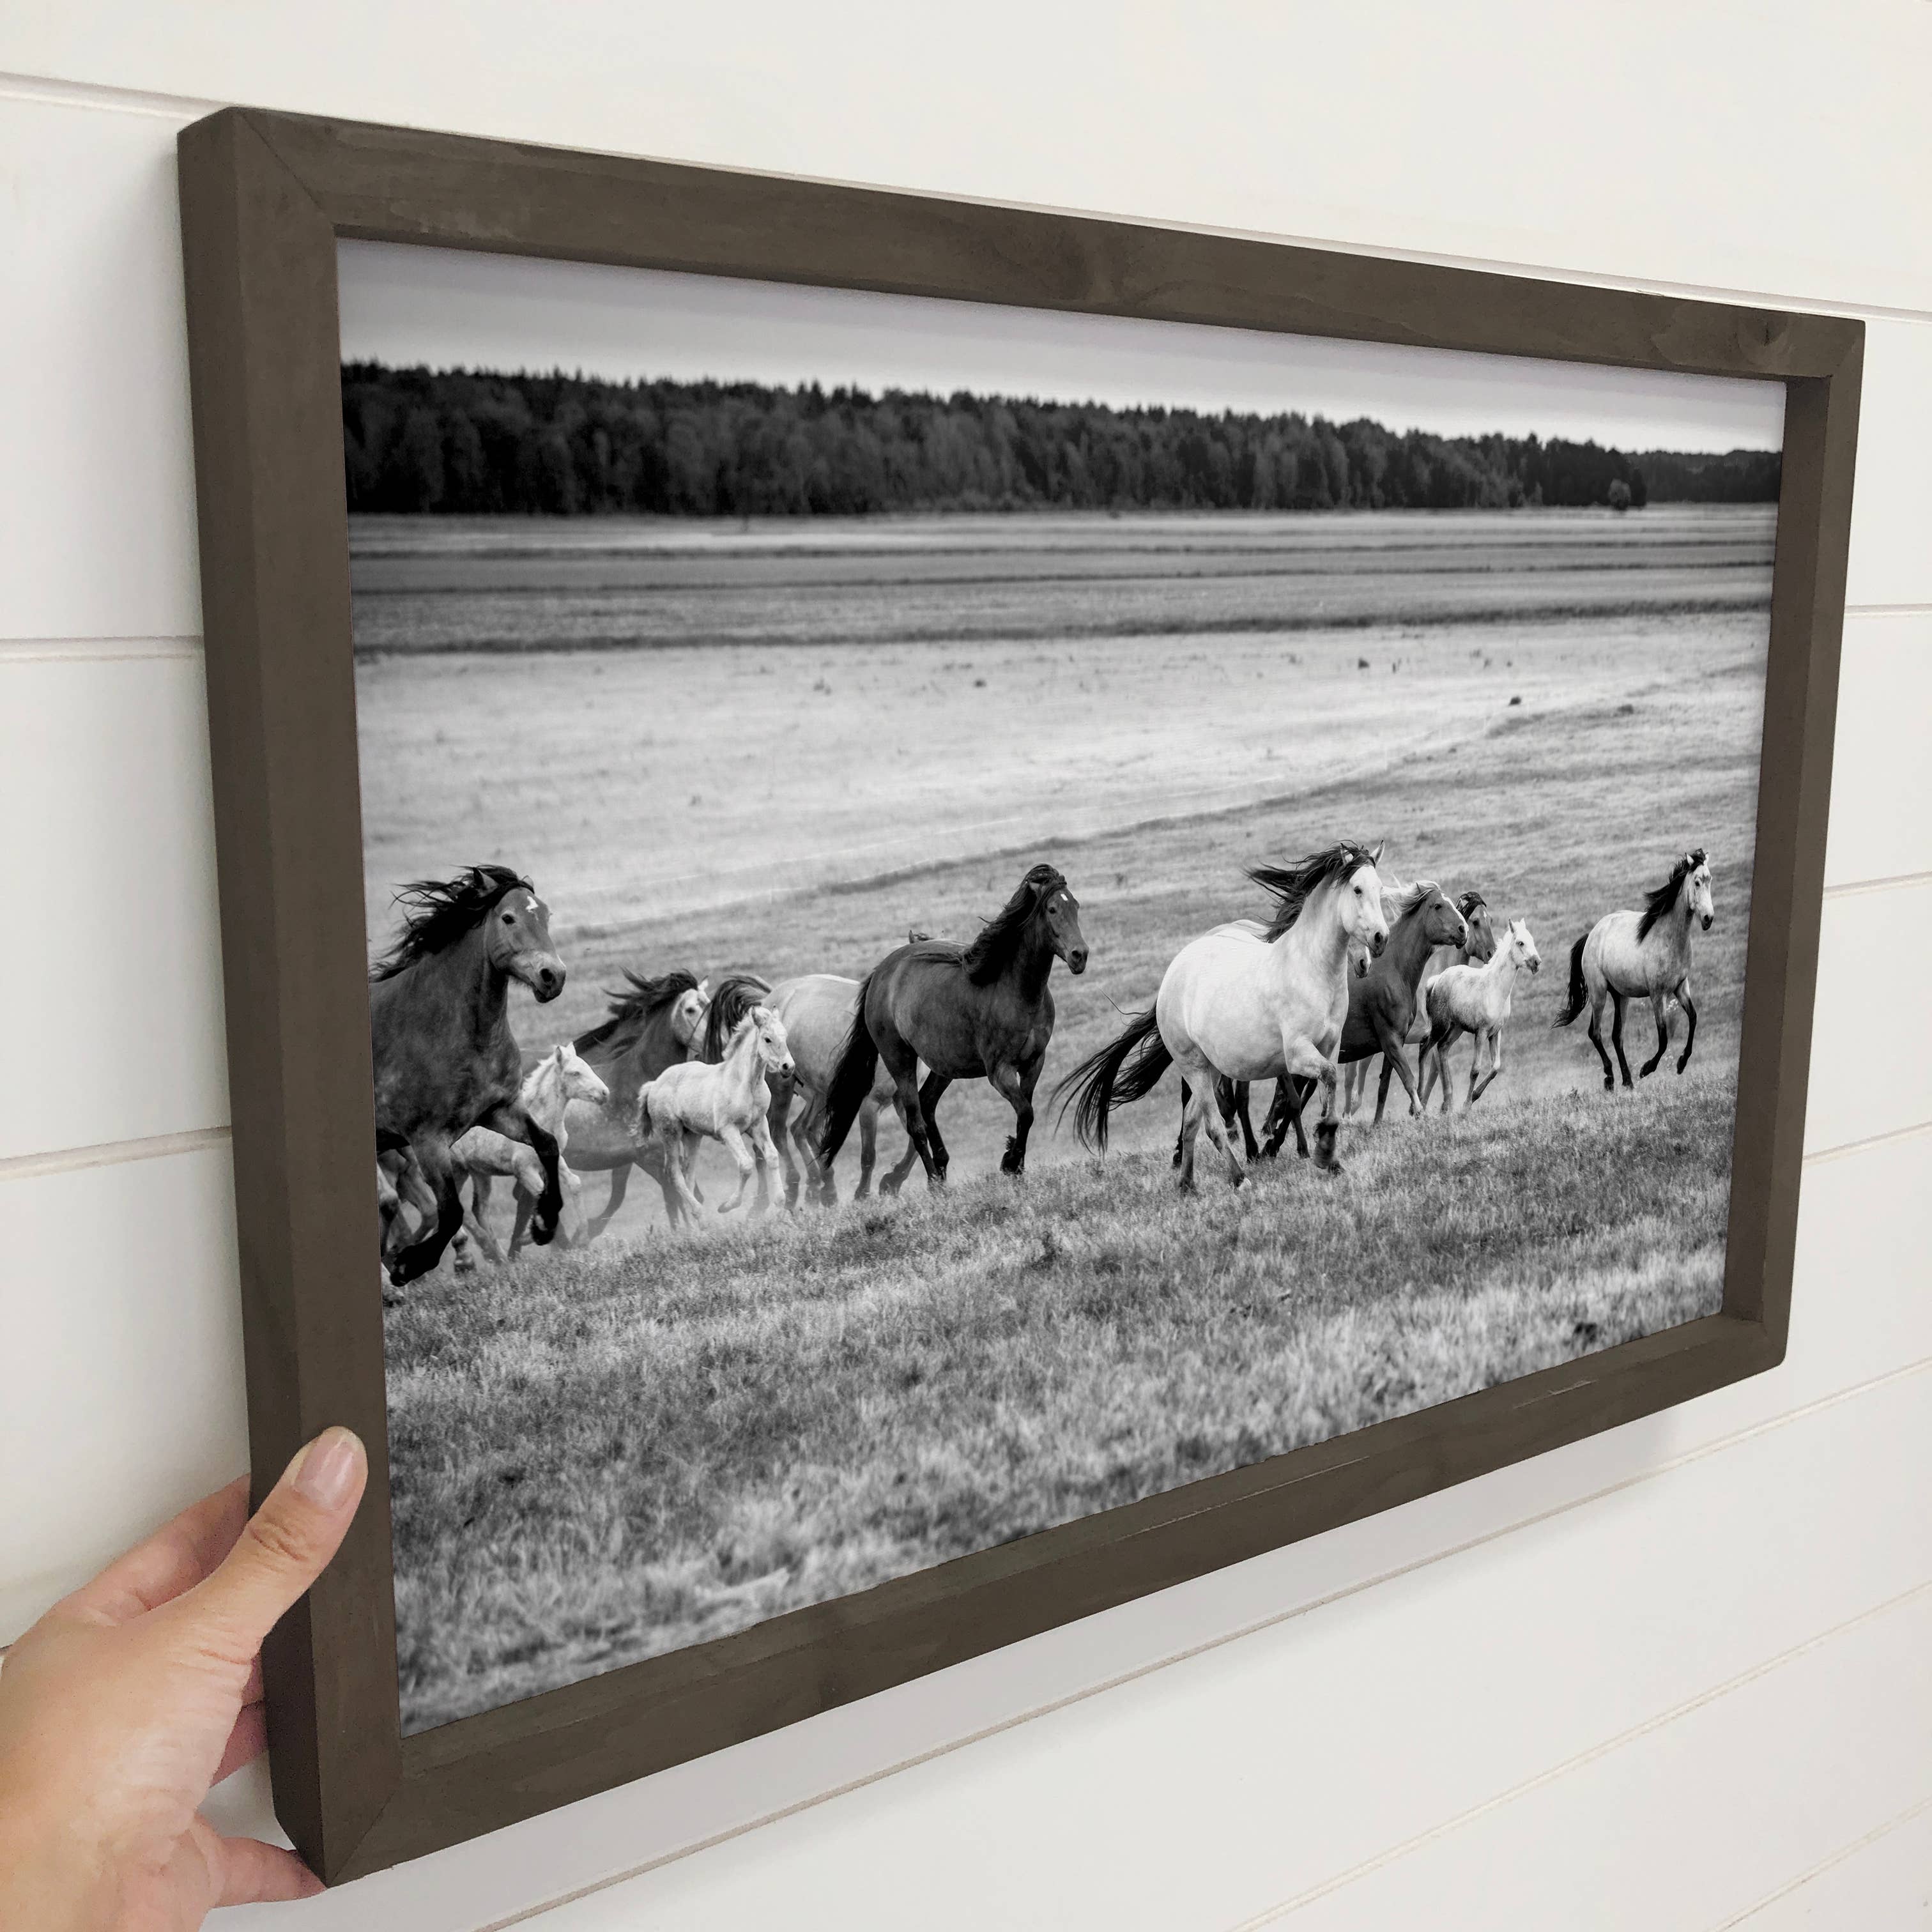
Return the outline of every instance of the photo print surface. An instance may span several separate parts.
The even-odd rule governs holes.
[[[344,401],[400,1685],[406,1732],[477,1712],[1716,1312],[1721,1298],[1782,424],[1779,386],[364,244],[341,249]]]

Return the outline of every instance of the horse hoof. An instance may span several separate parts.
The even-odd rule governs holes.
[[[1681,1077],[1685,1071],[1688,1063],[1688,1055],[1685,1055],[1676,1063],[1676,1072]]]
[[[888,1178],[880,1182],[879,1190],[881,1196],[889,1198],[896,1197],[899,1192],[902,1184],[900,1181]],[[832,1199],[828,1196],[827,1204],[836,1204]]]
[[[550,1244],[559,1230],[555,1222],[547,1222],[538,1217],[533,1217],[528,1229],[529,1239],[538,1246],[546,1246]]]
[[[1183,1194],[1192,1194],[1196,1191],[1196,1184],[1192,1176],[1184,1174],[1178,1178],[1177,1185],[1178,1191]]]
[[[1231,1175],[1231,1186],[1238,1191],[1246,1183],[1247,1177],[1244,1172],[1235,1170]]]

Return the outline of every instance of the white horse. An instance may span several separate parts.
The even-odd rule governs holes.
[[[689,1060],[668,1067],[644,1088],[640,1097],[639,1135],[649,1130],[662,1153],[667,1178],[667,1209],[676,1205],[675,1220],[694,1219],[700,1202],[689,1179],[689,1166],[700,1136],[718,1139],[731,1155],[739,1170],[739,1188],[718,1211],[728,1212],[741,1202],[756,1168],[762,1200],[766,1172],[778,1160],[767,1119],[772,1100],[769,1077],[790,1076],[794,1066],[783,1023],[770,1008],[760,1004],[740,1018],[718,1063]]]
[[[1286,868],[1259,868],[1250,876],[1277,896],[1282,908],[1271,940],[1244,921],[1220,926],[1189,944],[1168,966],[1153,1007],[1058,1084],[1063,1108],[1078,1094],[1077,1127],[1083,1140],[1104,1148],[1107,1118],[1114,1108],[1150,1092],[1170,1064],[1179,1067],[1189,1089],[1182,1124],[1180,1186],[1192,1187],[1196,1138],[1204,1126],[1237,1185],[1245,1178],[1245,1162],[1232,1142],[1216,1100],[1216,1080],[1312,1079],[1323,1088],[1324,1115],[1316,1130],[1318,1163],[1334,1169],[1337,1069],[1334,1057],[1347,1012],[1350,946],[1358,940],[1378,956],[1388,932],[1375,850],[1345,841]]]
[[[1475,1035],[1466,1106],[1472,1106],[1502,1070],[1502,1030],[1510,1016],[1516,979],[1520,970],[1540,971],[1540,955],[1526,922],[1512,920],[1492,957],[1484,965],[1463,964],[1448,967],[1430,984],[1425,995],[1430,1026],[1425,1052],[1438,1056],[1465,1031]],[[1442,1112],[1449,1112],[1450,1084],[1446,1060],[1442,1061]],[[1478,1080],[1485,1040],[1490,1047],[1491,1064],[1486,1074]]]
[[[552,1134],[558,1143],[560,1181],[565,1192],[566,1219],[575,1222],[571,1210],[582,1183],[562,1159],[568,1141],[568,1111],[572,1102],[601,1108],[610,1097],[604,1081],[568,1042],[545,1054],[526,1075],[519,1098],[532,1120]],[[487,1222],[492,1180],[497,1175],[511,1178],[519,1195],[533,1202],[542,1192],[542,1167],[532,1149],[485,1127],[470,1128],[452,1145],[451,1160],[459,1176],[466,1174],[474,1179],[474,1204],[464,1210],[464,1234],[481,1245],[493,1262],[500,1263],[504,1256]],[[466,1264],[459,1237],[458,1266]],[[510,1255],[514,1259],[520,1244],[513,1235]]]
[[[1456,902],[1465,920],[1469,937],[1466,946],[1438,949],[1424,971],[1418,990],[1416,1024],[1410,1029],[1409,1040],[1424,1046],[1418,1055],[1420,1102],[1426,1106],[1437,1079],[1447,1083],[1450,1076],[1448,1064],[1439,1054],[1426,1052],[1429,1025],[1426,1000],[1428,989],[1440,972],[1452,964],[1481,965],[1494,958],[1498,946],[1496,932],[1486,902],[1480,892],[1471,890],[1460,895]]]
[[[1567,1026],[1588,1005],[1588,1036],[1603,1064],[1605,1090],[1613,1090],[1617,1081],[1600,1033],[1600,1012],[1606,997],[1614,1003],[1611,1040],[1624,1088],[1634,1084],[1622,1041],[1625,1002],[1634,997],[1650,999],[1658,1036],[1656,1050],[1640,1070],[1644,1078],[1654,1072],[1670,1044],[1670,1006],[1680,1006],[1688,1018],[1687,1036],[1676,1069],[1681,1076],[1690,1059],[1698,1018],[1690,988],[1692,927],[1709,930],[1714,918],[1710,869],[1706,852],[1701,847],[1685,852],[1663,884],[1648,895],[1642,911],[1618,910],[1605,915],[1572,946],[1568,997],[1556,1024]]]
[[[836,1204],[836,1186],[830,1163],[820,1161],[816,1142],[824,1119],[825,1095],[856,1016],[861,982],[844,976],[816,973],[788,980],[773,986],[766,1003],[783,1024],[796,1070],[794,1088],[776,1091],[768,1120],[784,1175],[788,1200],[796,1202],[803,1184],[824,1205]],[[877,1155],[878,1120],[883,1108],[898,1107],[896,1084],[882,1060],[875,1071],[872,1088],[858,1112],[861,1170],[853,1198],[864,1199],[871,1195]],[[917,1150],[909,1138],[903,1157],[880,1182],[882,1192],[896,1195],[917,1161]],[[795,1120],[790,1116],[794,1093],[804,1096],[805,1107]]]

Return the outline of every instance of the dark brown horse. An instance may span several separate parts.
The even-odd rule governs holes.
[[[1482,896],[1469,891],[1452,904],[1433,882],[1420,881],[1406,890],[1386,950],[1350,987],[1349,1010],[1336,1058],[1342,1066],[1365,1064],[1383,1055],[1374,1123],[1382,1120],[1391,1076],[1399,1075],[1409,1099],[1411,1114],[1420,1111],[1421,1097],[1405,1052],[1409,1031],[1419,1015],[1419,983],[1439,948],[1452,948],[1465,960],[1478,947],[1486,960],[1495,949]],[[1276,1155],[1292,1126],[1301,1142],[1299,1112],[1306,1094],[1278,1091],[1264,1130],[1267,1154]],[[1474,921],[1481,917],[1484,937],[1477,938]]]
[[[478,1124],[530,1146],[542,1162],[545,1185],[533,1214],[532,1238],[542,1245],[554,1236],[562,1208],[556,1142],[520,1106],[523,1061],[507,1018],[508,982],[514,978],[530,986],[540,1002],[554,999],[565,983],[565,970],[550,942],[547,911],[529,880],[500,865],[474,866],[452,880],[418,881],[399,890],[396,901],[406,909],[404,932],[370,971],[370,1003],[377,1150],[407,1149],[436,1204],[434,1225],[388,1258],[389,1280],[399,1288],[433,1268],[463,1222],[451,1143]]]
[[[661,1164],[650,1139],[640,1137],[638,1102],[642,1088],[669,1066],[688,1058],[702,1041],[710,989],[687,969],[674,969],[652,978],[623,970],[622,988],[606,990],[610,1018],[574,1041],[574,1051],[596,1070],[610,1091],[610,1100],[601,1107],[574,1102],[566,1114],[570,1166],[577,1172],[608,1172],[612,1175],[609,1197],[603,1211],[591,1220],[582,1238],[586,1244],[601,1234],[622,1204],[632,1165],[640,1164],[661,1179]],[[530,1210],[527,1202],[519,1200],[518,1240]]]
[[[932,1186],[944,1184],[950,1159],[935,1120],[937,1102],[955,1079],[984,1077],[1012,1107],[1017,1120],[1000,1166],[1003,1173],[1022,1174],[1034,1112],[1032,1096],[1054,1025],[1054,1008],[1048,983],[1054,958],[1063,958],[1076,976],[1084,971],[1088,955],[1073,896],[1058,868],[1042,863],[1028,871],[1007,904],[967,948],[932,940],[908,944],[887,956],[861,984],[856,1017],[825,1096],[820,1160],[829,1166],[868,1096],[881,1058],[894,1083],[901,1111]],[[922,1086],[916,1076],[920,1061],[930,1070]]]

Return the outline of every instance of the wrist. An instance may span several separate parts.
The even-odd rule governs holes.
[[[52,1815],[50,1808],[35,1803],[32,1793],[11,1788],[0,1778],[0,1924],[37,1932],[94,1932],[112,1922],[111,1901],[104,1897],[101,1863],[70,1820]]]

